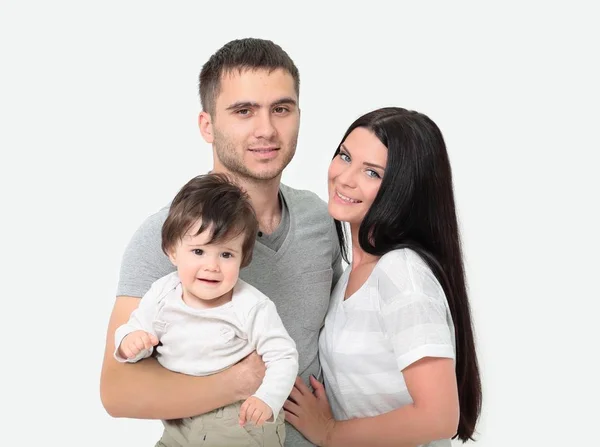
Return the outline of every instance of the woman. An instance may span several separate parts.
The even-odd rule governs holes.
[[[349,265],[334,290],[318,347],[326,386],[311,378],[314,394],[299,378],[285,406],[286,419],[315,444],[323,446],[450,446],[453,437],[465,441],[472,438],[481,407],[481,387],[463,266],[449,159],[442,134],[434,122],[423,114],[399,108],[383,108],[362,116],[351,125],[335,153],[328,172],[329,212],[334,217],[344,259],[348,262],[348,245],[351,241],[352,256]]]

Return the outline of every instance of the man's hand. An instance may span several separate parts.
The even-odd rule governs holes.
[[[261,357],[255,352],[252,353],[232,367],[235,371],[236,377],[233,383],[236,383],[237,389],[238,401],[245,400],[254,394],[261,385],[265,375],[266,369],[265,365]]]
[[[251,396],[243,403],[240,409],[239,423],[242,427],[247,422],[251,422],[258,426],[262,426],[264,422],[270,419],[273,415],[271,408],[263,401],[257,397]]]
[[[156,336],[141,330],[132,332],[124,337],[119,347],[119,354],[122,358],[133,359],[143,350],[149,350],[156,346],[159,342]]]

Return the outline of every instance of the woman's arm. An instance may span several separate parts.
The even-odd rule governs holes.
[[[285,406],[286,410],[286,419],[315,444],[328,447],[379,446],[415,446],[436,440],[451,438],[456,433],[459,416],[459,405],[453,359],[426,357],[412,364],[403,370],[405,381],[414,403],[375,417],[353,419],[345,421],[333,421],[323,386],[315,380],[311,382],[315,389],[314,396],[303,382],[298,382]]]
[[[109,322],[100,385],[101,400],[106,410],[111,416],[144,419],[173,419],[198,415],[246,398],[256,391],[264,376],[265,367],[258,355],[253,354],[241,362],[222,372],[210,376],[198,377],[172,372],[163,367],[153,357],[134,364],[117,362],[114,357],[114,335],[117,328],[128,321],[131,314],[139,305],[140,298],[120,296],[116,300]]]
[[[348,447],[369,445],[374,446],[415,446],[436,440],[451,438],[457,431],[459,416],[459,405],[453,359],[443,358],[424,358],[412,364],[403,371],[406,384],[414,403],[375,417],[336,422],[325,445],[333,447],[338,446]]]

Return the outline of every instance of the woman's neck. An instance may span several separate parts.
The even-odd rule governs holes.
[[[351,225],[350,228],[351,233],[352,249],[352,256],[351,265],[353,270],[361,266],[377,262],[380,258],[380,256],[373,255],[366,252],[361,248],[358,239],[358,233],[359,225]]]

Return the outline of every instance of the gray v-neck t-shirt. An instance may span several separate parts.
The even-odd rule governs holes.
[[[268,247],[275,252],[279,250],[288,233],[290,220],[288,207],[281,191],[279,194],[279,198],[281,206],[281,218],[280,223],[276,229],[270,234],[265,233],[259,230],[258,234],[257,241]]]

